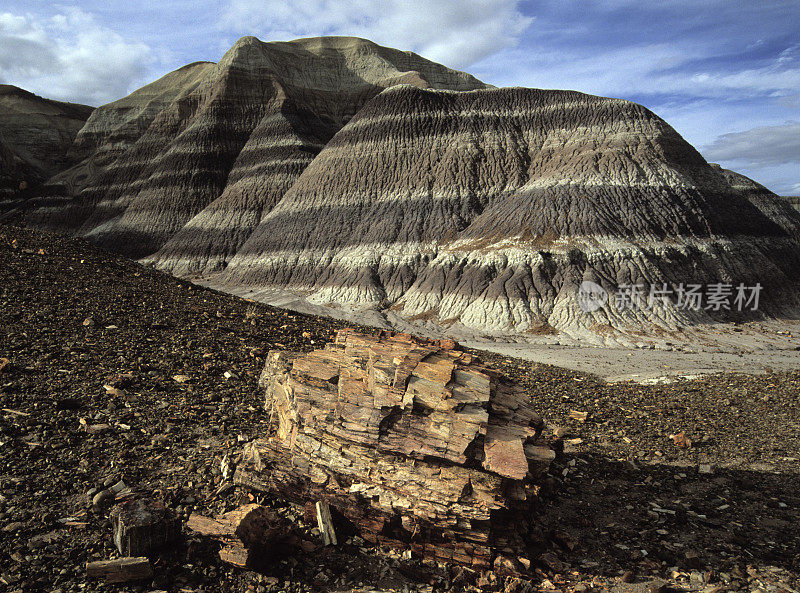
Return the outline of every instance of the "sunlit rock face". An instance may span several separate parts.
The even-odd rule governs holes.
[[[498,89],[417,56],[353,38],[318,38],[267,44],[248,36],[237,42],[218,64],[198,63],[182,68],[114,103],[98,108],[78,135],[73,150],[83,161],[52,180],[50,201],[28,215],[31,223],[72,231],[106,247],[180,275],[211,276],[216,285],[238,293],[292,292],[312,304],[381,311],[387,319],[409,320],[443,332],[455,327],[500,336],[557,332],[601,343],[610,332],[672,332],[689,323],[712,322],[739,313],[731,294],[730,310],[681,307],[674,293],[681,284],[761,286],[760,312],[776,315],[797,315],[800,268],[800,214],[752,180],[709,164],[663,120],[638,104],[574,92],[515,88]],[[614,298],[625,285],[666,288],[672,295],[630,307]],[[576,297],[580,285],[590,281],[609,296],[602,306],[587,312]]]

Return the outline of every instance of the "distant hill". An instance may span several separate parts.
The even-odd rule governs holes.
[[[77,133],[84,125],[94,108],[88,106],[45,99],[27,91],[11,85],[0,85],[0,196],[9,197],[22,187],[34,186],[70,166],[77,160],[70,152]]]
[[[800,210],[800,196],[783,196],[783,198],[793,205],[796,209]]]

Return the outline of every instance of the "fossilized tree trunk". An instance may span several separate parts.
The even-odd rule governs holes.
[[[236,482],[299,501],[323,500],[352,522],[369,541],[409,547],[418,554],[476,566],[488,566],[495,551],[518,552],[531,526],[531,505],[537,492],[536,479],[547,469],[555,453],[540,439],[542,423],[528,394],[447,341],[425,341],[388,333],[372,336],[344,330],[325,349],[303,354],[272,351],[259,382],[266,390],[266,407],[273,412],[274,433],[247,445],[236,475]]]

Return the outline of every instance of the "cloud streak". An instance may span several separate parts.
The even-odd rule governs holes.
[[[655,97],[682,97],[685,101],[711,98],[723,101],[767,98],[772,101],[785,97],[795,97],[800,86],[800,43],[791,43],[780,35],[768,43],[763,39],[748,45],[743,42],[733,45],[727,37],[702,27],[686,32],[677,39],[664,34],[643,38],[637,33],[622,31],[614,37],[614,22],[605,26],[608,15],[594,15],[596,30],[589,30],[590,19],[578,20],[571,27],[559,28],[552,13],[537,18],[516,49],[500,51],[476,66],[478,73],[497,85],[522,85],[540,88],[569,88],[602,95],[643,100]],[[608,42],[608,32],[612,33],[613,42]],[[681,21],[674,16],[667,21]],[[700,18],[701,10],[692,17]],[[651,14],[652,20],[657,21],[657,15]],[[732,37],[740,33],[731,31]]]
[[[744,131],[724,134],[720,136],[713,142],[703,148],[703,152],[707,158],[722,161],[735,161],[749,167],[768,167],[800,162],[800,121],[789,121],[782,125],[758,127]]]

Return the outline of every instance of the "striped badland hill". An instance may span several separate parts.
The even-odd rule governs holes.
[[[502,336],[555,331],[597,343],[639,331],[678,332],[687,325],[731,318],[730,310],[680,308],[674,296],[637,309],[610,302],[590,313],[581,310],[575,293],[588,280],[612,294],[628,284],[674,288],[682,284],[762,285],[760,314],[796,316],[800,310],[800,214],[753,180],[710,164],[663,120],[639,104],[575,92],[493,87],[417,56],[354,38],[322,38],[266,43],[248,36],[238,41],[218,64],[194,63],[95,111],[73,145],[82,162],[53,181],[54,192],[28,215],[33,224],[70,230],[104,246],[176,274],[201,278],[232,292],[268,299],[288,291],[315,305],[329,305],[351,312],[378,310],[389,323],[409,322],[437,333],[462,328]]]

